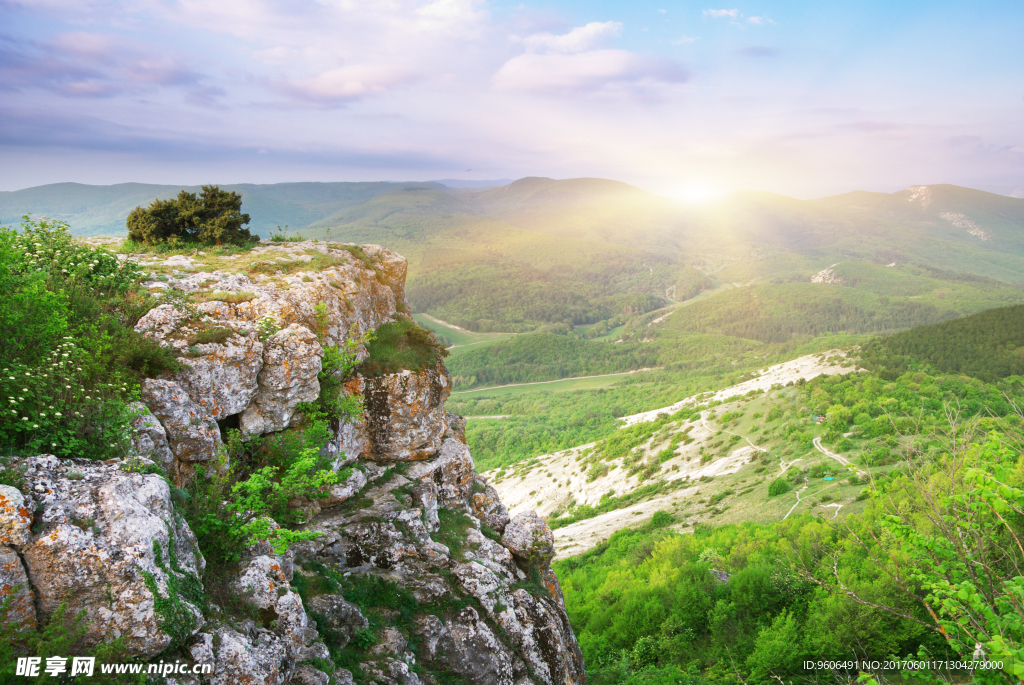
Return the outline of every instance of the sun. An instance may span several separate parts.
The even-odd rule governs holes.
[[[666,193],[670,197],[688,204],[702,204],[710,201],[722,195],[725,191],[711,185],[703,184],[688,183],[680,185]]]

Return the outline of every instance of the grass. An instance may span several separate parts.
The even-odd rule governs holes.
[[[250,301],[256,297],[254,293],[247,291],[232,292],[216,291],[207,293],[201,292],[196,293],[198,299],[202,299],[208,301],[219,301],[234,304],[238,304]]]
[[[443,357],[448,355],[447,350],[436,341],[428,331],[418,326],[412,320],[401,317],[397,320],[380,325],[367,346],[368,356],[360,366],[360,372],[365,376],[379,376],[405,370],[417,371],[437,365]]]
[[[636,372],[624,372],[589,378],[574,378],[526,384],[483,388],[479,389],[453,392],[452,395],[473,395],[478,398],[504,398],[544,392],[560,393],[581,390],[591,390],[611,387],[626,377],[636,375]]]
[[[509,339],[516,334],[510,333],[480,333],[454,327],[425,313],[413,314],[414,319],[422,326],[431,330],[449,342],[452,347],[452,354],[456,355],[469,349],[477,349],[481,346]]]
[[[231,337],[236,334],[234,330],[225,327],[216,326],[199,331],[192,335],[187,339],[190,346],[213,343],[221,344]]]

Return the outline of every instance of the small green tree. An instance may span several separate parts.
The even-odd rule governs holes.
[[[254,237],[243,226],[251,221],[249,215],[241,213],[242,198],[238,193],[222,190],[217,186],[205,185],[199,195],[182,190],[175,200],[155,200],[148,208],[136,207],[129,215],[126,222],[130,240],[143,243],[186,242],[206,244],[242,244],[252,241]]]

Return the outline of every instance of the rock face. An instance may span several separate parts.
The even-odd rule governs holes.
[[[324,353],[315,335],[307,328],[293,324],[269,337],[264,347],[262,366],[258,376],[258,389],[252,402],[243,412],[240,419],[242,434],[247,437],[281,430],[289,426],[299,403],[316,401],[320,390],[317,374],[321,371],[321,360]]]
[[[438,451],[448,427],[444,403],[450,393],[451,378],[442,364],[416,372],[406,370],[399,372],[365,380],[366,421],[369,440],[369,450],[365,457],[379,461],[407,461],[425,459]]]
[[[137,329],[176,352],[183,366],[177,373],[145,381],[132,435],[137,456],[121,462],[96,463],[42,456],[25,459],[25,487],[0,486],[0,594],[13,596],[8,621],[45,624],[64,601],[70,613],[86,611],[87,645],[122,637],[132,655],[212,665],[212,673],[168,680],[179,685],[345,685],[438,685],[455,679],[470,685],[584,685],[586,672],[550,562],[554,551],[551,530],[531,511],[511,519],[495,490],[474,470],[463,419],[444,410],[452,382],[443,364],[368,378],[356,374],[345,380],[345,392],[363,397],[363,416],[331,425],[332,437],[320,453],[342,476],[319,501],[296,497],[291,504],[312,518],[292,529],[317,534],[278,556],[265,540],[252,545],[235,565],[204,578],[205,563],[192,532],[172,503],[170,481],[181,487],[196,476],[195,464],[222,464],[223,431],[236,428],[247,438],[302,427],[299,404],[318,400],[324,348],[356,338],[408,310],[404,299],[405,259],[382,248],[302,243],[253,249],[254,266],[276,268],[262,255],[283,250],[290,264],[317,259],[330,266],[311,271],[250,277],[234,273],[194,273],[151,284],[194,294],[204,289],[239,295],[180,308],[163,304],[140,319]]]

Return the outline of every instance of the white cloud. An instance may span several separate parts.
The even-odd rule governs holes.
[[[753,16],[747,19],[748,22],[754,24],[761,25],[764,21],[765,20],[761,17]]]
[[[689,77],[688,72],[674,63],[650,58],[626,51],[607,49],[571,54],[544,54],[528,53],[509,59],[493,77],[495,87],[502,90],[556,93],[573,92],[595,92],[613,86],[646,86],[653,87],[685,82]]]
[[[416,74],[410,70],[399,67],[375,65],[353,65],[327,71],[310,78],[294,80],[278,80],[270,82],[271,87],[296,99],[320,106],[338,105],[370,95],[382,93],[394,86],[408,83],[416,78]]]
[[[739,15],[739,11],[736,9],[707,9],[702,13],[706,16],[710,16],[714,18],[729,18],[736,19]]]
[[[695,42],[701,38],[698,37],[684,36],[678,38],[671,41],[672,45],[682,45]]]
[[[1020,153],[1024,153],[1024,145],[1020,146],[1016,146],[1012,148],[1011,149],[1012,152]]]
[[[622,24],[618,22],[610,21],[606,22],[593,22],[581,27],[576,27],[566,34],[558,35],[547,33],[534,34],[522,39],[528,50],[534,52],[552,52],[572,54],[586,51],[605,46],[621,34]]]

